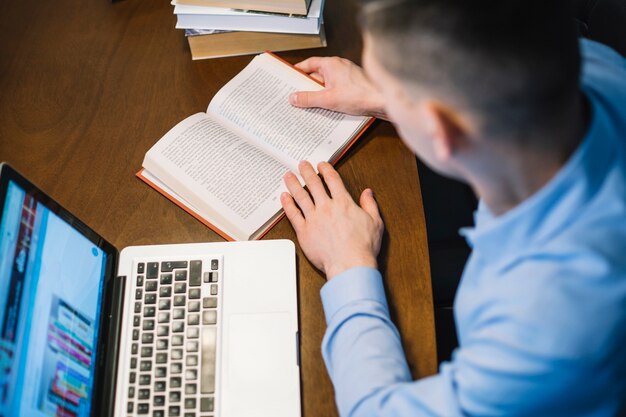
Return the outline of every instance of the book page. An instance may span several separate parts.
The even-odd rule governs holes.
[[[237,227],[247,234],[243,239],[239,236],[233,236],[239,240],[247,239],[271,217],[281,210],[279,195],[285,189],[281,178],[288,168],[246,141],[242,136],[226,128],[217,120],[203,113],[198,113],[182,121],[163,137],[146,155],[143,166],[147,170],[171,189],[175,190],[183,199],[211,220],[217,219],[216,223],[227,223],[231,229]]]
[[[315,164],[322,161],[328,161],[356,135],[369,119],[317,108],[311,109],[302,109],[291,106],[287,100],[290,93],[300,90],[320,90],[324,88],[297,71],[267,53],[258,56],[240,73],[218,92],[210,104],[207,113],[217,114],[267,145],[269,152],[296,171],[299,161],[306,159]]]

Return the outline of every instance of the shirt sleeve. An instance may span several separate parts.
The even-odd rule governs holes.
[[[533,315],[526,311],[515,313],[515,296],[508,301],[506,311],[485,307],[483,316],[462,349],[456,351],[452,362],[443,364],[437,375],[413,381],[407,365],[398,331],[390,319],[380,272],[369,268],[353,268],[335,277],[323,287],[321,293],[328,327],[322,345],[322,353],[333,384],[339,413],[343,417],[394,417],[527,416],[562,416],[616,415],[615,390],[621,389],[617,372],[623,367],[609,362],[602,365],[584,355],[585,350],[565,351],[558,346],[581,345],[564,339],[563,325],[557,295],[546,293],[532,306],[538,310]],[[538,293],[538,288],[531,288],[530,292]],[[537,335],[554,335],[542,339]]]
[[[371,416],[460,416],[459,408],[454,400],[454,387],[451,368],[444,368],[438,376],[413,381],[406,361],[398,331],[390,319],[381,276],[376,269],[359,267],[351,269],[335,277],[322,288],[321,294],[328,327],[322,345],[322,353],[330,376],[333,381],[339,413],[342,417]]]

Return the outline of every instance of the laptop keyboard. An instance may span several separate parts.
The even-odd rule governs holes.
[[[222,260],[220,256],[200,259],[137,262],[133,285],[134,297],[133,303],[131,352],[128,370],[127,416],[182,417],[197,417],[214,416],[216,392],[217,337],[220,318],[218,308],[221,304]]]

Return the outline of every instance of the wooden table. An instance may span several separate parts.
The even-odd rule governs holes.
[[[0,160],[6,160],[120,249],[129,245],[213,241],[221,238],[134,177],[147,150],[170,128],[187,116],[205,109],[212,95],[248,63],[249,57],[192,62],[183,33],[174,29],[175,19],[167,0],[128,0],[113,4],[104,0],[89,1],[71,0],[0,0]],[[393,317],[401,332],[408,360],[416,379],[436,372],[433,310],[425,228],[416,164],[413,155],[403,146],[390,124],[377,122],[337,167],[355,198],[365,186],[374,188],[387,228],[380,261]],[[325,325],[319,291],[325,280],[298,251],[301,337],[303,416],[336,416],[332,387],[319,352]],[[338,55],[360,62],[361,43],[351,0],[328,0],[325,13],[329,48],[279,54],[294,63],[313,54]],[[287,220],[282,220],[265,239],[285,238],[295,240],[295,235]]]

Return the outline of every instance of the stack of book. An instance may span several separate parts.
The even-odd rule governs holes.
[[[259,53],[265,51],[281,51],[322,47],[326,47],[326,42],[322,16],[324,0],[172,0],[177,21],[176,28],[184,29],[194,60]]]

